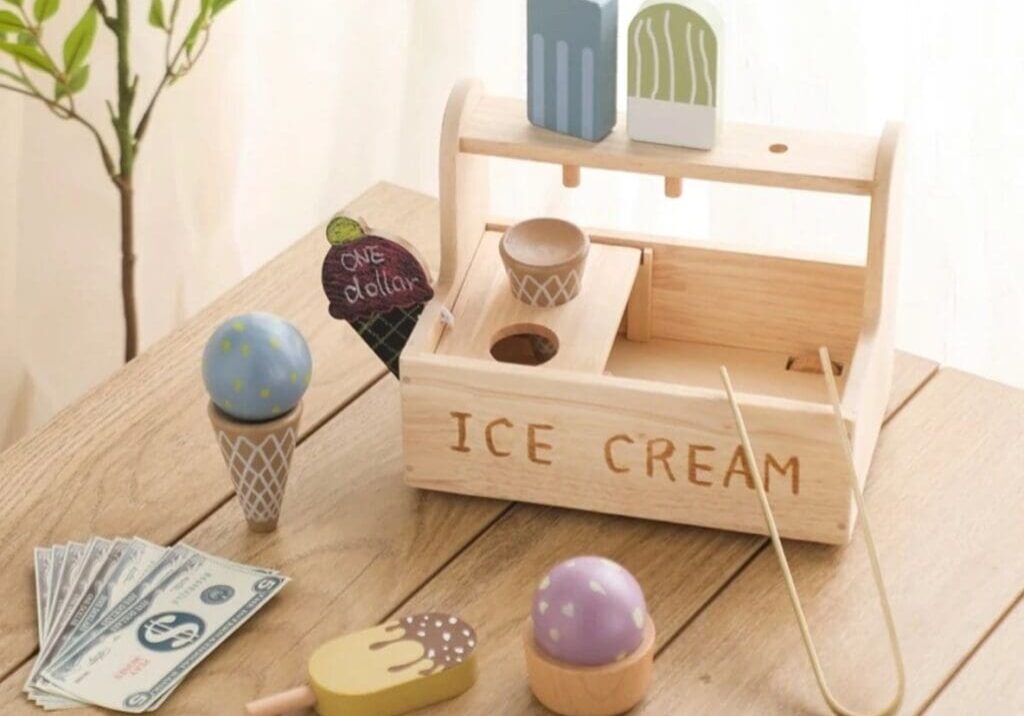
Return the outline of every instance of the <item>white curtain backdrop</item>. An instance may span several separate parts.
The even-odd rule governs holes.
[[[165,94],[137,164],[138,281],[143,345],[150,344],[378,179],[436,193],[436,152],[442,112],[453,81],[479,75],[493,94],[525,95],[525,0],[239,0],[218,20],[208,51],[193,74]],[[724,113],[731,120],[878,134],[887,118],[904,119],[909,130],[908,179],[898,346],[1010,384],[1024,385],[1024,293],[1019,276],[1024,264],[1024,45],[1020,38],[1024,10],[1005,2],[795,0],[719,2],[726,24]],[[0,447],[37,425],[118,367],[122,349],[116,197],[87,135],[28,100],[0,92]],[[507,216],[555,213],[589,224],[643,230],[772,252],[803,252],[863,261],[867,206],[857,199],[686,182],[683,200],[665,200],[658,179],[585,171],[580,190],[562,191],[558,168],[507,163],[494,168],[495,211]],[[101,28],[84,108],[105,126],[103,103],[113,90],[112,45]],[[163,47],[145,22],[148,0],[136,0],[135,55],[145,97],[159,69]],[[85,0],[64,0],[57,39],[85,5]],[[641,1],[620,0],[620,34]]]

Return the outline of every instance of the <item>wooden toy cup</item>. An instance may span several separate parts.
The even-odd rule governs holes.
[[[645,625],[643,639],[640,645],[633,653],[618,661],[602,666],[578,666],[557,660],[540,650],[535,640],[532,619],[527,619],[522,631],[523,644],[530,687],[536,697],[547,709],[562,716],[613,716],[627,712],[643,700],[652,680],[656,633],[653,623],[648,617]]]
[[[563,220],[550,218],[538,218],[524,221],[510,227],[501,239],[499,250],[509,278],[513,295],[522,302],[540,308],[557,306],[569,302],[579,294],[590,244],[589,237],[576,225]]]

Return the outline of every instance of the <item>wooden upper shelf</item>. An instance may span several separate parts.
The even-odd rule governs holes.
[[[625,115],[620,115],[616,129],[603,141],[595,144],[535,127],[528,122],[525,101],[506,98],[484,97],[469,113],[462,127],[460,151],[469,153],[658,175],[836,193],[870,194],[874,185],[878,137],[788,129],[732,123],[724,123],[716,146],[711,152],[633,141],[627,136]]]

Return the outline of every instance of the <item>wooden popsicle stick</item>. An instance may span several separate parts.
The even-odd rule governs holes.
[[[828,686],[785,553],[756,458],[726,367],[721,365],[720,373],[734,417],[737,431],[754,478],[754,484],[791,602],[818,687],[830,710],[838,716],[862,716],[859,712],[848,709],[838,702]],[[896,694],[887,706],[877,712],[877,716],[890,716],[899,710],[905,692],[905,671],[895,624],[881,572],[876,549],[869,523],[863,496],[855,471],[852,450],[841,410],[839,397],[833,372],[827,369],[832,364],[827,348],[821,347],[819,353],[821,366],[832,405],[840,441],[844,451],[848,468],[846,476],[849,487],[853,492],[863,523],[865,540],[875,582],[878,592],[896,670],[897,682]]]
[[[247,716],[274,716],[305,708],[314,707],[317,702],[316,695],[309,686],[302,686],[253,701],[246,705],[245,712]]]
[[[678,198],[682,196],[683,189],[681,177],[665,177],[665,196],[669,198]]]
[[[581,171],[579,165],[563,165],[563,186],[570,188],[577,188],[580,184],[580,179]]]

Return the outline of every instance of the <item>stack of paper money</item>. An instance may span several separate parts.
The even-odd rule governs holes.
[[[219,559],[182,544],[167,549],[138,538],[109,540],[96,537],[85,544],[75,543],[35,549],[35,573],[40,651],[24,690],[30,699],[47,710],[80,707],[88,703],[132,714],[158,708],[191,670],[282,589],[288,580],[278,573]]]

